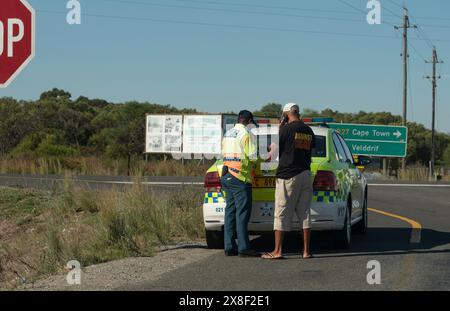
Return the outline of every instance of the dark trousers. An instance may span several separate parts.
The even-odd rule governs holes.
[[[225,224],[224,225],[224,237],[225,251],[237,251],[242,252],[250,249],[250,243],[248,233],[248,224],[250,219],[252,206],[252,185],[243,182],[228,173],[222,177],[221,182],[226,194]],[[238,245],[236,245],[235,231],[237,233]]]

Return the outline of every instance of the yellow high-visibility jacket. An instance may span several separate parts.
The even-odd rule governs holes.
[[[252,183],[252,177],[251,175],[253,162],[257,162],[257,148],[256,139],[244,125],[237,123],[235,127],[227,131],[224,136],[222,143],[222,153],[224,165],[228,167],[230,173],[238,179],[245,183]]]

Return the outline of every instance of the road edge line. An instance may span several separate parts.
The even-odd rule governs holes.
[[[410,239],[410,243],[413,244],[417,244],[421,242],[421,235],[422,225],[418,222],[409,218],[402,216],[383,211],[377,209],[369,208],[368,209],[368,210],[373,212],[387,216],[401,220],[408,223],[411,226],[412,230]]]

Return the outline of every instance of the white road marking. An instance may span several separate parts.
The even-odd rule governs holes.
[[[450,185],[430,184],[373,184],[369,183],[368,185],[370,186],[379,187],[431,187],[450,188]]]
[[[450,184],[395,184],[373,183],[368,183],[369,186],[376,187],[427,187],[446,188],[450,188]],[[152,182],[147,182],[143,181],[141,184],[146,185],[171,185],[175,186],[180,185],[203,185],[203,182]],[[94,180],[74,179],[74,181],[80,182],[93,183],[114,184],[118,184],[131,185],[135,183],[132,181],[116,181],[98,180]],[[56,178],[34,177],[10,176],[0,176],[0,178],[10,178],[30,180],[42,180],[59,181],[63,181],[63,178]]]
[[[142,181],[141,184],[146,185],[166,185],[166,186],[170,185],[174,186],[189,185],[204,185],[204,182],[150,182]],[[96,180],[92,180],[76,179],[76,178],[72,181],[78,182],[93,183],[111,184],[115,184],[132,185],[136,183],[132,181],[118,181]],[[64,178],[54,178],[36,177],[32,177],[10,176],[0,176],[0,178],[5,178],[9,179],[10,178],[26,180],[38,180],[59,181],[64,181]]]
[[[199,182],[141,182],[142,185],[169,185],[173,186],[190,185],[202,185],[205,183]],[[115,184],[122,184],[131,185],[135,184],[135,182],[127,181],[107,181],[87,180],[76,180],[74,181],[81,182],[94,183]]]

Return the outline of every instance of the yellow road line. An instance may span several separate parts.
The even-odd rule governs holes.
[[[422,225],[416,221],[413,220],[405,217],[387,212],[371,208],[368,208],[368,210],[377,213],[387,216],[402,220],[402,221],[406,222],[411,225],[412,229],[411,237],[410,239],[410,243],[420,243],[421,239],[421,235]]]

